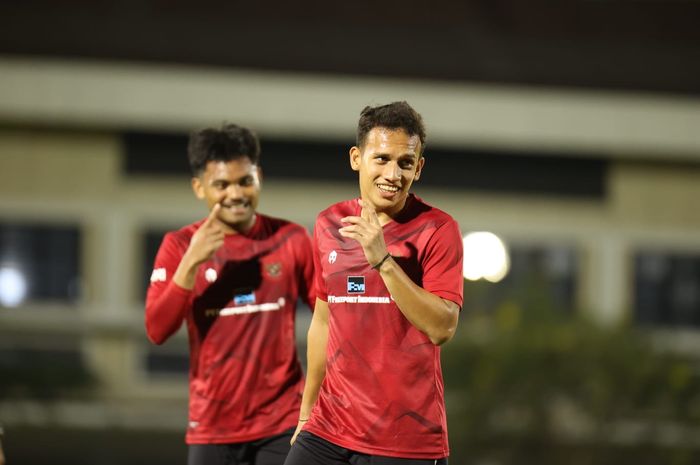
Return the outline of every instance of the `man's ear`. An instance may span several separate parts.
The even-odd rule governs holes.
[[[350,161],[351,168],[355,171],[359,171],[361,160],[362,155],[361,150],[357,146],[353,146],[349,151]]]
[[[414,178],[414,182],[420,179],[420,176],[425,163],[425,159],[422,155],[417,163],[416,170],[416,174]]]
[[[203,200],[205,197],[204,187],[200,178],[201,177],[193,177],[191,180],[191,184],[194,194],[198,199]]]

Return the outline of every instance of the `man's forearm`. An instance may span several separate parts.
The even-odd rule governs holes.
[[[194,288],[196,277],[200,264],[196,262],[186,253],[180,262],[174,274],[172,279],[175,284],[184,289],[192,290]]]
[[[154,344],[161,344],[180,328],[190,304],[190,299],[191,291],[177,286],[174,282],[169,282],[164,289],[153,292],[149,291],[146,302],[145,321],[146,331],[149,338]]]
[[[403,314],[415,327],[428,336],[434,344],[440,345],[451,339],[455,332],[458,320],[459,308],[455,303],[445,300],[427,291],[416,284],[409,277],[393,259],[387,259],[378,269],[384,282],[392,297]]]

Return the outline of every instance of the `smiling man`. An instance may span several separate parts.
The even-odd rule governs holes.
[[[156,344],[162,344],[186,322],[190,348],[190,383],[189,420],[186,437],[189,465],[278,465],[284,462],[297,419],[303,385],[303,377],[295,346],[295,306],[300,297],[311,306],[315,300],[313,289],[313,262],[309,235],[302,226],[256,213],[261,188],[260,147],[257,138],[249,129],[230,124],[220,129],[205,129],[192,134],[188,149],[194,195],[208,205],[209,213],[206,218],[165,235],[157,255],[146,301],[146,328],[149,339]]]
[[[409,193],[412,183],[420,178],[424,165],[425,131],[421,116],[404,101],[383,106],[367,107],[362,111],[357,130],[357,145],[350,149],[350,165],[359,175],[360,198],[338,203],[319,214],[315,228],[314,258],[316,265],[316,288],[318,295],[308,337],[308,371],[298,426],[286,465],[445,464],[449,455],[439,346],[453,337],[463,296],[461,236],[456,222],[447,214]]]

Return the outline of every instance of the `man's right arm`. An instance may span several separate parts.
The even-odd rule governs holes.
[[[305,387],[303,394],[299,420],[297,428],[292,438],[291,443],[295,441],[297,436],[304,424],[308,420],[319,393],[320,387],[325,376],[326,362],[326,352],[328,336],[328,330],[329,308],[327,302],[317,298],[311,323],[309,328],[307,340],[307,371]]]
[[[191,297],[192,291],[179,285],[174,281],[173,276],[177,273],[176,268],[183,264],[183,256],[182,247],[172,235],[166,235],[157,255],[146,298],[145,313],[145,324],[147,336],[152,343],[160,345],[179,329],[191,304]]]
[[[145,324],[148,337],[155,344],[161,344],[179,329],[191,304],[191,299],[197,273],[200,265],[210,258],[224,243],[224,233],[218,223],[217,215],[221,205],[217,204],[211,210],[209,215],[193,235],[184,253],[172,236],[166,235],[156,258],[156,263],[147,296]],[[169,272],[175,269],[170,280]]]

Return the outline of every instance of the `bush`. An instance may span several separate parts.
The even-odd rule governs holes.
[[[448,416],[453,464],[524,465],[571,464],[682,464],[699,463],[698,430],[700,423],[700,385],[692,360],[653,349],[648,336],[641,331],[626,327],[610,329],[602,328],[586,320],[551,311],[521,310],[515,306],[504,306],[490,316],[482,313],[463,315],[458,334],[443,350],[443,369],[447,393]]]

